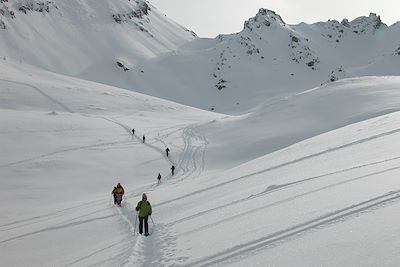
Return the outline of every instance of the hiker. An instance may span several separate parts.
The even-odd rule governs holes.
[[[142,140],[143,138],[143,143],[145,143],[145,136],[143,134]]]
[[[117,187],[114,187],[113,191],[112,189],[112,193],[114,200],[114,205],[118,204],[117,203],[116,192]]]
[[[115,190],[116,200],[116,204],[119,206],[121,206],[122,198],[124,194],[124,188],[122,187],[120,183],[118,183],[116,188]]]
[[[144,235],[147,236],[149,235],[148,226],[148,216],[151,216],[152,212],[152,208],[150,203],[147,201],[147,197],[145,193],[143,193],[142,196],[142,200],[139,202],[138,203],[136,207],[136,211],[138,212],[139,222],[139,234],[143,234],[143,223],[144,225]]]
[[[170,149],[168,148],[166,148],[166,155],[168,158],[169,154]]]
[[[132,135],[135,135],[135,130],[136,129],[132,128]]]
[[[174,175],[175,166],[173,164],[171,168],[172,175]]]
[[[157,178],[158,180],[158,184],[162,183],[161,182],[161,178],[162,178],[160,173],[159,173]]]

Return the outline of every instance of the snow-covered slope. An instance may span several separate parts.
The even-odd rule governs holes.
[[[106,245],[113,251],[94,257],[99,261],[122,254],[121,261],[128,261],[127,255],[132,252],[132,232],[126,233],[124,220],[119,211],[109,207],[110,195],[113,183],[121,182],[127,190],[127,196],[135,196],[143,191],[154,190],[155,175],[159,172],[168,179],[171,165],[175,163],[181,178],[195,171],[188,167],[195,164],[194,160],[202,156],[203,151],[195,151],[205,145],[201,139],[195,142],[196,135],[190,131],[190,125],[215,119],[221,115],[191,108],[170,102],[112,87],[44,72],[30,67],[2,61],[0,65],[0,136],[1,155],[0,159],[1,201],[0,224],[0,256],[2,264],[21,266],[65,265],[88,255]],[[166,158],[163,153],[166,145],[165,137],[179,140],[171,149],[173,156]],[[145,144],[140,141],[143,134],[148,138]],[[132,126],[136,129],[136,137],[131,135]],[[181,160],[180,155],[188,155],[187,159]]]
[[[194,34],[168,19],[149,3],[143,0],[90,1],[76,0],[68,1],[10,0],[0,2],[0,57],[40,67],[51,71],[128,89],[204,109],[228,113],[243,113],[275,97],[281,98],[301,91],[344,78],[373,75],[400,75],[400,24],[386,26],[375,13],[350,21],[344,19],[340,22],[335,20],[310,24],[287,25],[277,13],[263,8],[255,16],[244,23],[244,29],[239,33],[218,36],[214,39],[196,38]]]
[[[21,64],[2,60],[0,64],[0,145],[2,149],[0,160],[0,200],[3,204],[0,213],[0,254],[2,264],[16,266],[174,266],[265,266],[266,262],[276,266],[298,266],[377,265],[396,266],[400,260],[398,256],[398,221],[400,195],[398,146],[400,114],[398,110],[400,80],[396,77],[372,77],[344,80],[311,90],[259,107],[246,115],[230,116],[200,110],[116,88],[46,72]],[[146,238],[138,235],[134,208],[142,192],[147,192],[153,207],[153,214],[150,223],[152,235]],[[120,181],[127,191],[122,208],[113,207],[110,193],[113,185]],[[170,164],[177,166],[176,176],[170,176]],[[156,178],[159,171],[163,177],[161,185],[157,186]],[[165,147],[172,149],[170,157],[165,157]],[[131,135],[131,127],[136,128],[136,136]],[[141,141],[142,134],[146,134],[146,144]]]
[[[399,75],[400,59],[398,52],[400,41],[400,29],[398,23],[389,27],[382,22],[378,16],[372,13],[367,17],[360,17],[350,22],[346,20],[339,22],[335,20],[310,24],[289,25],[275,12],[261,8],[257,15],[245,22],[244,31],[229,35],[222,35],[213,40],[197,39],[178,52],[166,57],[153,59],[141,68],[146,71],[135,76],[135,90],[207,109],[225,112],[243,112],[273,97],[282,97],[343,78],[373,75]],[[149,79],[156,74],[157,79]],[[162,86],[164,90],[158,90]]]
[[[208,134],[211,143],[208,147],[208,153],[215,153],[220,160],[218,164],[225,158],[224,152],[221,152],[221,145],[230,147],[234,144],[227,160],[231,167],[249,160],[289,146],[307,138],[339,128],[350,124],[393,112],[400,111],[400,76],[391,76],[389,77],[366,77],[345,79],[283,98],[274,99],[249,113],[235,118],[229,118],[218,120],[205,126],[200,130]],[[212,160],[209,164],[213,164]]]
[[[11,266],[262,266],[399,266],[399,261],[400,167],[400,128],[400,80],[399,73],[399,23],[388,27],[375,14],[350,21],[287,25],[277,13],[263,9],[246,23],[242,32],[213,39],[201,39],[167,19],[145,1],[93,0],[84,1],[0,0],[0,245],[0,265]],[[135,207],[143,192],[147,193],[153,208],[149,237],[138,235]],[[110,191],[119,181],[126,189],[122,207],[114,207]],[[162,176],[161,185],[155,180],[159,172]],[[175,175],[171,175],[171,165],[177,166]],[[165,153],[167,146],[171,150],[168,158]],[[138,93],[144,92],[164,99]]]
[[[144,0],[109,0],[105,1],[89,0],[50,1],[38,0],[9,0],[0,2],[0,20],[4,26],[0,31],[0,56],[20,61],[56,72],[97,81],[106,81],[112,76],[114,81],[119,79],[124,70],[133,69],[138,62],[175,49],[194,38],[195,35],[167,18]]]

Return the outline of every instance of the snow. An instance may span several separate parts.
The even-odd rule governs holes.
[[[196,38],[181,27],[166,18],[152,6],[148,15],[114,25],[110,10],[128,15],[141,1],[105,1],[96,5],[94,1],[54,1],[58,7],[43,14],[31,11],[16,14],[16,18],[2,17],[7,26],[5,31],[0,30],[0,52],[6,56],[0,60],[0,251],[1,266],[13,266],[399,266],[400,172],[400,107],[400,82],[396,58],[392,54],[398,45],[386,40],[370,58],[364,59],[361,55],[378,47],[370,40],[375,36],[369,31],[379,18],[373,14],[348,23],[353,26],[369,30],[357,36],[348,30],[348,49],[336,50],[338,58],[344,58],[359,44],[366,40],[371,42],[343,64],[343,70],[335,69],[337,75],[345,73],[338,81],[320,83],[322,78],[328,80],[332,65],[325,60],[338,60],[321,39],[312,39],[312,51],[316,51],[320,60],[316,72],[305,65],[280,56],[272,69],[259,58],[234,59],[244,56],[241,37],[259,34],[264,38],[276,33],[277,39],[267,41],[269,46],[290,57],[288,43],[324,33],[339,22],[313,24],[287,25],[277,14],[264,9],[247,24],[257,30],[211,39]],[[154,210],[149,222],[151,236],[139,236],[135,208],[143,192],[147,194]],[[122,207],[113,206],[111,191],[119,181],[126,190]],[[210,71],[229,79],[226,89],[216,90]],[[127,38],[119,47],[100,41],[118,33]],[[115,82],[128,73],[116,65],[117,60],[138,71],[132,77]],[[255,26],[265,19],[275,20],[272,32]],[[383,26],[386,32],[396,32],[397,25]],[[226,67],[230,60],[237,63],[219,72],[214,66]],[[289,80],[286,71],[295,71],[296,80]],[[388,53],[376,60],[369,61],[387,48]],[[39,38],[32,29],[49,31]],[[13,9],[18,1],[1,2]],[[142,23],[154,37],[137,27]],[[95,61],[92,56],[98,52],[105,56]],[[63,49],[62,53],[49,56],[52,50]],[[261,42],[249,42],[247,48],[253,48]],[[158,172],[162,174],[161,185],[156,184]],[[92,29],[104,27],[103,36]],[[80,36],[73,43],[66,36]],[[266,58],[274,62],[272,50]],[[171,175],[171,165],[176,166],[175,175]],[[226,62],[224,53],[230,53],[231,58]],[[135,81],[126,91],[127,81]],[[171,151],[168,158],[165,153],[167,146]],[[230,44],[231,53],[224,49]]]

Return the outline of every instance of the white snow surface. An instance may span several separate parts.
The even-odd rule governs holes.
[[[351,21],[288,25],[276,13],[263,9],[246,23],[242,33],[202,40],[170,20],[145,1],[84,1],[0,0],[0,100],[0,266],[400,266],[400,143],[400,93],[398,24],[388,27],[374,14]],[[154,211],[149,221],[151,236],[139,236],[135,207],[145,191]],[[111,191],[119,181],[126,190],[122,207],[113,206]],[[222,90],[214,88],[219,79],[227,79]],[[162,175],[161,184],[156,184],[158,172]],[[170,166],[176,165],[175,175],[171,175]],[[315,69],[306,65],[314,59]],[[168,158],[164,153],[167,147],[171,150]]]
[[[400,113],[397,109],[400,98],[400,77],[370,77],[345,80],[304,92],[259,108],[245,115],[231,116],[195,109],[171,102],[108,86],[42,71],[27,65],[2,61],[0,67],[0,147],[1,210],[0,217],[0,255],[3,266],[284,266],[398,265],[400,197],[399,164]],[[152,235],[148,237],[138,236],[134,208],[143,192],[147,193],[154,209],[150,226]],[[113,206],[110,193],[116,182],[121,182],[127,191],[121,208]],[[176,174],[171,177],[169,169],[172,163],[177,166]],[[159,171],[163,176],[161,186],[155,182]],[[165,147],[171,148],[170,158],[165,157]],[[131,127],[136,128],[136,136],[131,135]],[[146,135],[146,143],[142,143],[141,135]]]

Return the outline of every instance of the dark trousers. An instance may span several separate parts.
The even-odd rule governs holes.
[[[144,216],[146,217],[139,217],[139,234],[142,234],[143,232],[143,225],[144,223],[145,233],[146,234],[148,234],[148,216]]]
[[[116,199],[117,205],[121,205],[122,199],[122,195],[116,195]]]

